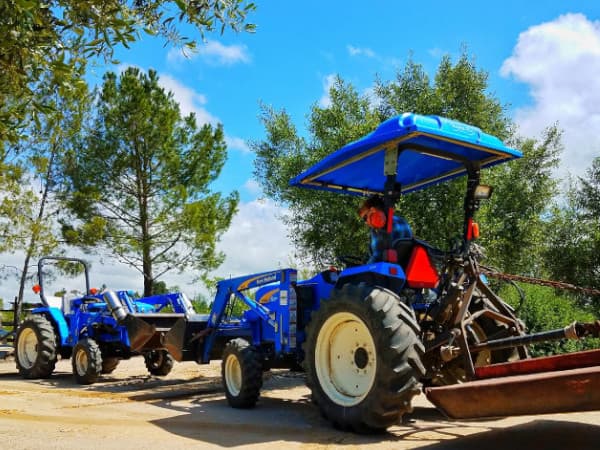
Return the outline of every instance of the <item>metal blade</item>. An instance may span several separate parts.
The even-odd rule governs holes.
[[[182,361],[183,357],[183,350],[185,343],[184,341],[186,332],[186,319],[183,318],[178,320],[175,324],[166,334],[163,338],[163,345],[173,357],[177,361]]]
[[[494,377],[448,386],[427,388],[425,391],[427,398],[450,418],[459,419],[570,412],[600,410],[600,351],[594,351],[555,356],[489,366],[486,375]]]
[[[126,327],[129,336],[130,346],[132,351],[137,351],[143,348],[144,344],[150,340],[157,330],[154,325],[149,324],[142,319],[137,318],[130,314],[129,313],[121,323]]]

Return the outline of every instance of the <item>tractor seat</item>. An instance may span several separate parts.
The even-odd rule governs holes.
[[[392,249],[396,251],[398,264],[406,271],[407,266],[415,244],[415,238],[402,238],[400,239],[396,239],[392,244]]]

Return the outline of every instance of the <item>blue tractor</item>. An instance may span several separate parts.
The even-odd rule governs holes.
[[[540,361],[528,357],[527,345],[539,341],[600,335],[600,321],[590,324],[576,323],[562,329],[528,335],[513,309],[494,293],[481,274],[477,249],[478,226],[473,219],[481,201],[490,198],[492,187],[480,184],[480,170],[521,157],[521,153],[473,126],[440,117],[405,114],[382,123],[375,131],[335,152],[290,181],[293,186],[358,196],[381,195],[388,217],[381,262],[351,264],[343,270],[327,270],[310,279],[299,281],[295,269],[284,269],[220,281],[209,316],[185,315],[164,337],[164,345],[177,360],[194,360],[202,364],[221,357],[223,384],[230,406],[241,408],[253,407],[259,398],[263,372],[272,368],[303,368],[315,404],[335,426],[360,432],[382,430],[397,423],[411,408],[411,400],[424,385],[429,399],[450,417],[460,418],[599,409],[600,395],[592,386],[600,384],[600,350]],[[444,252],[416,238],[392,240],[394,206],[401,195],[467,175],[461,244]],[[249,307],[239,318],[232,314],[232,306],[237,299]],[[586,366],[593,366],[585,372],[571,373]],[[578,383],[575,391],[568,386]],[[553,372],[560,369],[560,378]]]
[[[110,292],[100,296],[89,291],[68,308],[61,311],[44,304],[22,325],[17,342],[18,368],[26,376],[49,376],[58,354],[72,355],[75,377],[85,382],[98,376],[100,359],[166,350],[177,360],[205,364],[221,358],[223,384],[229,405],[238,408],[253,408],[259,399],[264,372],[273,368],[304,369],[312,398],[324,417],[340,428],[362,432],[378,431],[398,423],[411,408],[412,398],[424,387],[428,398],[450,417],[465,418],[600,409],[600,350],[547,358],[529,358],[527,345],[539,341],[600,335],[600,321],[588,324],[576,323],[561,329],[528,335],[513,309],[494,293],[482,275],[475,240],[479,232],[474,217],[481,201],[490,198],[492,187],[480,184],[480,170],[521,157],[521,153],[475,127],[440,117],[405,114],[387,120],[370,134],[341,148],[290,181],[293,186],[359,196],[381,195],[390,225],[399,196],[462,176],[467,176],[461,243],[445,252],[415,238],[394,240],[391,225],[385,228],[381,261],[353,264],[342,270],[329,269],[307,280],[298,280],[296,269],[284,269],[221,280],[208,315],[197,314],[186,306],[160,320],[161,314],[140,312],[120,293]],[[241,314],[234,314],[236,300],[244,303],[248,309]],[[88,379],[88,367],[94,366]]]
[[[53,372],[59,355],[63,358],[71,358],[74,378],[79,384],[92,384],[103,374],[109,374],[115,370],[120,360],[139,355],[143,356],[149,373],[159,376],[167,375],[173,367],[174,360],[161,344],[161,335],[167,332],[178,319],[193,312],[193,307],[184,294],[175,293],[135,299],[131,291],[111,291],[99,292],[90,286],[88,267],[85,261],[76,258],[44,257],[38,263],[38,284],[35,288],[40,297],[41,304],[32,310],[16,330],[15,353],[17,369],[24,378],[48,378]],[[59,297],[48,295],[44,288],[44,265],[58,262],[74,263],[82,266],[85,277],[85,291],[80,295],[66,295]]]

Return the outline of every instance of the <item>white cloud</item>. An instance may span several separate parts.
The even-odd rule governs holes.
[[[559,17],[553,21],[534,26],[521,33],[511,56],[505,60],[501,68],[501,74],[506,77],[511,76],[529,85],[533,104],[519,109],[515,112],[515,118],[522,134],[533,137],[539,136],[543,129],[557,122],[564,131],[565,150],[563,154],[560,174],[564,175],[566,171],[581,176],[590,165],[592,158],[600,155],[600,75],[600,21],[591,21],[581,14],[567,14]]]
[[[229,149],[233,149],[241,151],[243,153],[251,153],[251,151],[246,142],[244,139],[237,137],[230,136],[226,136],[225,139],[227,145]]]
[[[280,218],[288,212],[284,208],[278,207],[270,200],[256,200],[249,202],[241,202],[237,213],[228,231],[224,233],[216,248],[227,256],[224,262],[212,275],[221,277],[239,276],[286,267],[293,261],[293,247],[287,236],[287,229]],[[108,258],[101,261],[100,257],[93,255],[84,255],[77,251],[70,251],[68,255],[82,258],[92,263],[90,277],[92,286],[99,287],[104,284],[111,289],[131,289],[143,292],[143,279],[140,273],[130,267]],[[200,292],[208,294],[204,287],[194,280],[193,274],[179,274],[172,272],[161,278],[170,286],[177,285],[190,297]],[[13,299],[19,289],[16,280],[0,280],[0,295],[7,303]],[[8,255],[0,253],[0,264],[21,265],[23,260],[23,254]],[[32,282],[28,284],[26,292],[26,300],[32,301],[36,297],[31,291]],[[60,287],[73,288],[79,286],[73,281],[66,280]],[[250,180],[243,187],[252,187]],[[13,268],[6,270],[15,272]]]
[[[262,193],[262,189],[260,185],[256,180],[251,178],[246,181],[246,183],[244,183],[243,188],[251,194],[255,196],[260,196]]]
[[[145,70],[140,66],[133,64],[126,63],[122,63],[117,66],[117,71],[119,75],[123,74],[129,67],[134,68],[140,70],[141,72],[145,72]]]
[[[336,74],[327,74],[322,80],[323,93],[321,97],[318,102],[321,107],[326,108],[331,106],[330,92],[329,92],[334,83],[336,79]]]
[[[143,292],[143,279],[140,273],[134,269],[118,262],[111,258],[102,258],[97,254],[88,255],[76,249],[68,249],[66,256],[83,259],[90,264],[90,279],[91,287],[99,288],[104,284],[110,289],[132,289],[139,292]],[[0,271],[0,276],[9,275],[0,279],[0,298],[4,299],[6,307],[17,296],[19,284],[15,276],[16,270],[8,268]],[[71,290],[75,289],[82,290],[85,286],[83,277],[68,278],[64,277],[57,277],[56,279],[45,284],[46,289],[51,293],[64,289]],[[22,266],[25,256],[23,252],[16,252],[12,254],[0,254],[0,270],[4,265],[13,266]],[[39,302],[39,297],[33,293],[31,289],[37,282],[37,277],[34,281],[28,281],[25,287],[24,298],[26,302]],[[37,259],[31,262],[29,274],[34,276],[37,272]]]
[[[178,64],[185,61],[194,59],[197,55],[197,52],[190,50],[182,48],[171,48],[167,53],[167,62],[174,63]]]
[[[429,55],[436,59],[440,59],[443,55],[447,54],[449,52],[446,52],[440,48],[436,47],[432,48],[427,51]]]
[[[232,65],[238,63],[249,63],[251,58],[247,51],[246,45],[224,45],[217,41],[208,41],[205,43],[200,43],[197,49],[194,51],[183,49],[171,49],[167,55],[167,61],[177,63],[188,59],[190,60],[198,57],[209,64],[216,65]]]
[[[226,259],[222,266],[216,270],[215,274],[223,277],[244,275],[288,266],[293,254],[293,248],[287,235],[287,230],[281,219],[288,211],[278,206],[272,201],[267,199],[262,199],[240,204],[238,213],[234,218],[229,229],[223,236],[217,248],[226,254]]]
[[[204,106],[207,102],[206,97],[202,94],[183,84],[179,81],[171,76],[166,74],[159,74],[159,84],[165,89],[172,92],[175,99],[179,104],[182,114],[188,115],[192,112],[196,113],[197,124],[202,125],[208,123],[214,125],[220,122],[218,118],[209,113]]]
[[[359,47],[355,47],[351,45],[347,45],[347,49],[350,56],[364,56],[370,58],[374,58],[377,56],[375,52],[371,49],[366,47],[361,48]]]
[[[381,104],[381,98],[377,96],[376,92],[375,91],[375,86],[371,86],[364,89],[362,95],[366,97],[373,108],[378,108]]]

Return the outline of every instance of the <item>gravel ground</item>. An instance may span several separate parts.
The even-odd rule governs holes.
[[[231,448],[235,447],[277,449],[365,448],[485,450],[504,449],[550,449],[571,450],[600,448],[600,412],[578,413],[510,418],[488,421],[470,421],[460,422],[447,420],[422,396],[415,398],[414,411],[403,424],[390,428],[387,433],[373,436],[361,436],[333,429],[321,416],[312,404],[302,375],[285,371],[275,371],[265,375],[265,384],[259,404],[253,410],[236,410],[228,407],[220,382],[220,361],[202,367],[193,363],[178,363],[168,376],[161,378],[148,375],[141,357],[122,362],[113,374],[107,375],[91,387],[74,384],[69,361],[59,361],[52,377],[46,380],[23,380],[17,374],[13,360],[0,361],[0,433],[3,449],[65,449],[218,448]]]

